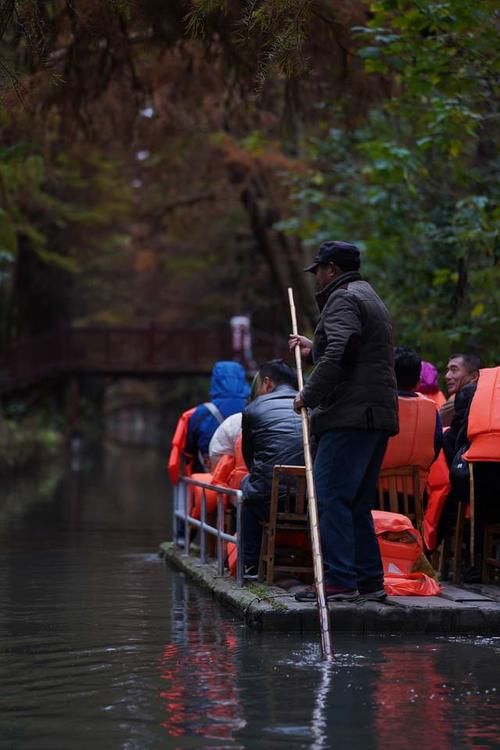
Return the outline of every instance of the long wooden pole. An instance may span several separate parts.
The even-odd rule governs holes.
[[[312,466],[307,408],[303,407],[301,413],[304,447],[304,452],[306,472],[306,482],[308,498],[308,510],[312,551],[314,576],[318,606],[322,652],[324,660],[331,660],[333,656],[330,634],[330,615],[327,604],[324,587],[323,564],[316,498]],[[292,333],[298,337],[297,319],[292,288],[288,288],[288,292],[292,323]],[[295,350],[296,365],[297,371],[299,388],[300,392],[303,387],[303,378],[300,346],[296,345]]]

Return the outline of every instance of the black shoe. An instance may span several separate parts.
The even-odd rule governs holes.
[[[357,601],[359,597],[359,593],[357,589],[342,589],[330,584],[325,584],[324,587],[327,601],[343,601],[352,602]],[[295,596],[296,601],[303,602],[316,602],[316,586],[308,586],[308,587],[296,593]]]
[[[251,580],[256,580],[258,577],[258,566],[255,564],[248,564],[244,566],[244,579]]]
[[[360,591],[359,599],[358,599],[360,603],[366,601],[383,602],[387,597],[386,591],[382,588],[377,590],[369,592],[364,593]]]

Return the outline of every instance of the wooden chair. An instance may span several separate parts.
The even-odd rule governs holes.
[[[269,516],[267,521],[263,523],[263,529],[259,565],[259,579],[270,585],[274,582],[278,573],[298,574],[312,573],[312,562],[306,565],[303,559],[307,552],[299,548],[287,549],[277,549],[276,542],[276,536],[278,532],[297,533],[306,533],[308,526],[306,503],[306,487],[305,466],[294,466],[278,465],[274,467],[271,495]],[[282,558],[286,552],[287,559],[280,559],[279,552]]]
[[[423,509],[420,485],[420,470],[418,466],[412,465],[382,470],[378,476],[376,507],[381,510],[402,514],[408,517],[419,531],[422,532],[423,516]]]
[[[461,579],[461,565],[463,549],[466,548],[468,552],[470,565],[473,566],[475,562],[476,516],[476,502],[477,502],[474,479],[476,462],[470,461],[469,466],[469,486],[470,490],[469,513],[468,518],[465,517],[465,508],[468,507],[464,503],[460,503],[457,515],[457,521],[455,530],[452,575],[452,583],[459,583]],[[485,524],[482,531],[483,537],[483,558],[481,574],[481,579],[483,583],[496,582],[500,579],[500,524],[496,523]],[[469,526],[469,539],[465,535],[467,521]]]
[[[475,501],[474,468],[472,462],[469,466],[469,482],[470,496],[468,517],[466,517],[467,504],[463,502],[458,503],[455,526],[451,528],[442,541],[439,550],[439,560],[437,568],[441,578],[443,578],[447,561],[451,561],[451,580],[453,584],[461,583],[462,571],[462,562],[464,547],[468,547],[471,565],[474,564],[475,515]],[[469,531],[468,545],[465,534],[468,525]]]
[[[490,524],[485,526],[484,532],[483,553],[482,580],[485,583],[496,583],[500,582],[500,524]]]

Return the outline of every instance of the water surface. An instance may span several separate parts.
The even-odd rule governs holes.
[[[0,600],[0,750],[121,750],[205,748],[377,749],[384,750],[422,747],[426,750],[500,747],[498,730],[500,638],[368,637],[364,639],[334,635],[336,658],[331,669],[321,662],[317,637],[251,632],[192,583],[159,560],[155,551],[169,533],[169,493],[162,457],[149,449],[108,449],[97,462],[74,463],[50,495],[38,496],[39,485],[21,482],[16,512],[16,487],[0,499]]]

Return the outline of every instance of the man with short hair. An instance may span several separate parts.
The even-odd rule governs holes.
[[[301,418],[294,412],[293,401],[298,392],[296,371],[279,358],[265,363],[258,371],[253,388],[255,399],[243,410],[242,423],[242,451],[249,473],[240,483],[243,494],[242,523],[242,536],[245,573],[246,577],[256,577],[262,536],[261,522],[268,517],[274,466],[278,464],[287,465],[304,465]]]
[[[477,382],[481,365],[481,360],[476,354],[470,353],[457,353],[451,355],[448,361],[445,377],[445,381],[449,397],[447,402],[441,407],[440,412],[443,427],[450,427],[454,414],[454,402],[456,394],[466,385]]]
[[[383,569],[371,513],[373,507],[378,476],[388,438],[398,432],[398,403],[393,361],[392,329],[387,309],[373,289],[360,275],[360,251],[354,244],[338,241],[328,241],[321,245],[313,263],[304,270],[314,273],[319,290],[316,296],[321,315],[312,341],[302,336],[290,336],[290,349],[299,346],[303,357],[311,356],[315,367],[294,403],[297,412],[304,406],[311,408],[311,430],[317,440],[314,470],[325,578],[325,592],[328,600],[384,599]],[[298,601],[315,601],[317,596],[313,586],[295,595]]]

